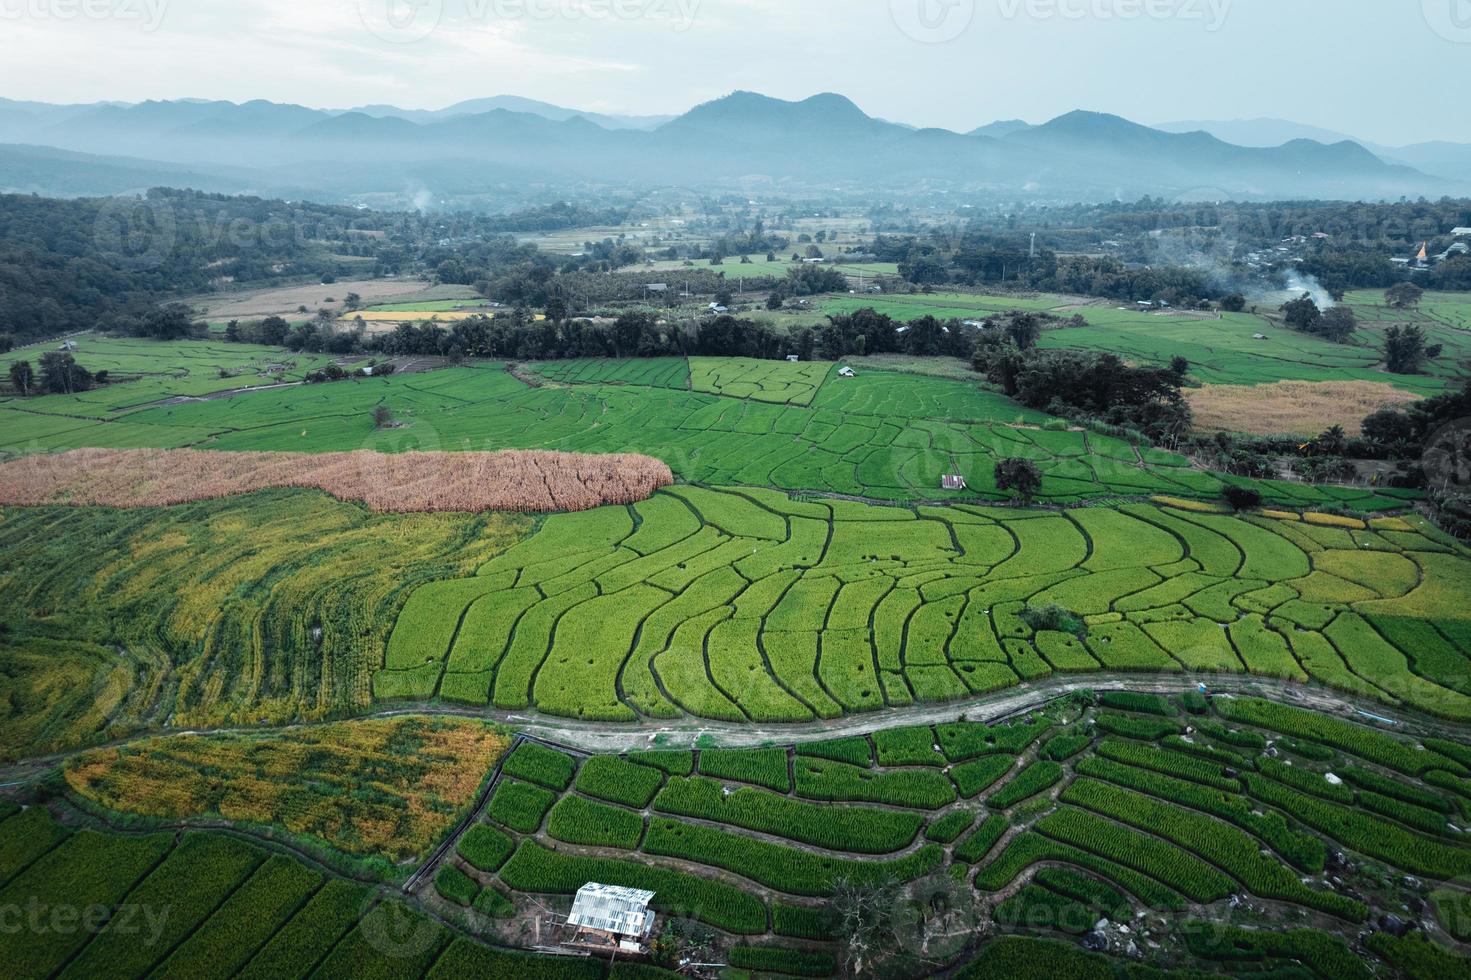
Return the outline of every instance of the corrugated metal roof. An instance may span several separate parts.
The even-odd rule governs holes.
[[[653,917],[647,906],[656,893],[651,891],[587,882],[577,893],[567,920],[567,924],[624,935],[643,936],[652,925]]]

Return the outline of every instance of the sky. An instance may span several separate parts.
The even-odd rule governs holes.
[[[1281,117],[1392,146],[1440,138],[1471,143],[1471,100],[1464,97],[1471,66],[1471,0],[227,0],[0,0],[0,96],[51,102],[196,98],[290,102],[333,109],[385,102],[407,108],[437,108],[469,98],[513,94],[597,112],[670,115],[741,88],[792,100],[828,90],[843,93],[872,115],[900,122],[964,131],[997,119],[1021,118],[1036,123],[1077,108],[1116,113],[1141,122]]]

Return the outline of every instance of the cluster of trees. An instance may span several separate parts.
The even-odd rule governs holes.
[[[221,282],[264,285],[360,275],[436,274],[443,282],[485,283],[516,264],[538,261],[537,249],[496,233],[508,219],[469,214],[423,216],[346,207],[154,188],[141,198],[56,200],[24,195],[0,195],[0,320],[17,341],[24,342],[92,328],[167,339],[178,323],[151,317],[156,307],[185,295],[206,292]]]
[[[77,394],[108,382],[108,371],[91,372],[78,363],[72,354],[60,351],[52,351],[42,354],[39,360],[39,374],[29,360],[21,360],[10,363],[8,376],[11,387],[18,394],[25,397],[35,394]]]
[[[1007,332],[987,331],[976,346],[972,365],[1011,397],[1029,407],[1081,422],[1094,422],[1139,432],[1158,443],[1176,445],[1190,433],[1191,413],[1181,389],[1190,365],[1182,358],[1176,358],[1170,368],[1129,365],[1115,355],[1071,350],[1041,350],[1016,342],[1025,339],[1026,317],[1014,317]]]
[[[1130,302],[1138,300],[1163,301],[1175,306],[1194,307],[1221,297],[1225,292],[1208,272],[1165,264],[1131,264],[1113,256],[1060,255],[1049,246],[1033,247],[1029,233],[968,231],[959,235],[936,232],[923,236],[877,236],[871,249],[879,261],[897,261],[901,277],[917,285],[933,287],[956,285],[979,287],[998,286],[1040,291],[1070,293]]]
[[[431,321],[400,324],[391,332],[369,336],[361,326],[344,330],[323,319],[292,326],[279,316],[253,322],[231,321],[224,335],[230,341],[284,346],[293,350],[343,355],[361,353],[540,360],[589,357],[735,356],[832,360],[851,355],[890,353],[970,359],[981,336],[989,331],[954,320],[944,321],[928,316],[904,324],[869,308],[830,318],[823,324],[780,325],[766,320],[723,315],[691,320],[667,320],[647,311],[624,312],[612,324],[565,317],[566,306],[552,303],[546,320],[537,321],[523,308],[493,318],[478,316],[446,325]]]
[[[1286,302],[1280,310],[1287,325],[1297,330],[1315,335],[1336,343],[1346,343],[1357,327],[1357,320],[1352,310],[1345,306],[1334,306],[1322,311],[1312,297],[1306,293],[1297,299]]]

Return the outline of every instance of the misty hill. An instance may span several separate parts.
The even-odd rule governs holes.
[[[565,121],[576,117],[580,117],[605,129],[624,129],[649,130],[671,120],[674,116],[660,116],[611,115],[574,109],[513,95],[503,95],[463,101],[439,110],[406,110],[384,105],[366,106],[351,110],[373,116],[393,116],[420,123],[458,116],[480,114],[498,109],[535,115],[554,121]]]
[[[1308,139],[1324,143],[1335,143],[1356,138],[1339,132],[1283,119],[1263,117],[1250,119],[1170,122],[1157,124],[1154,128],[1172,133],[1206,132],[1224,141],[1247,147],[1276,147],[1297,139]]]
[[[1386,162],[1356,143],[1296,139],[1275,147],[1240,146],[1202,131],[1171,133],[1102,113],[1072,112],[1035,127],[1019,122],[995,124],[969,134],[907,126],[875,119],[842,95],[827,93],[794,102],[738,91],[649,129],[609,128],[570,110],[517,111],[547,105],[502,97],[471,102],[426,115],[380,107],[335,112],[268,102],[178,101],[60,107],[0,101],[0,141],[146,161],[161,171],[198,173],[201,181],[254,175],[254,190],[264,192],[289,187],[330,200],[362,200],[382,206],[397,199],[456,200],[531,174],[550,191],[574,185],[673,186],[717,190],[740,186],[804,192],[816,188],[895,194],[941,190],[1003,200],[1104,200],[1152,195],[1250,199],[1321,198],[1376,199],[1468,193],[1468,185]],[[77,182],[59,158],[55,187],[39,186],[41,192],[64,193]],[[15,184],[0,165],[0,185]]]
[[[1170,132],[1205,131],[1225,141],[1245,146],[1276,147],[1293,140],[1306,139],[1327,143],[1349,140],[1357,142],[1386,162],[1413,167],[1425,173],[1453,180],[1471,180],[1471,143],[1435,141],[1403,146],[1388,146],[1361,140],[1337,132],[1282,119],[1263,118],[1246,120],[1176,122],[1159,124],[1155,128]]]

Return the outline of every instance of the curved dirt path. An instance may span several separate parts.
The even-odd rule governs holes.
[[[148,738],[181,737],[196,734],[256,734],[287,731],[361,719],[398,717],[409,715],[479,718],[514,728],[520,734],[595,754],[654,748],[753,747],[828,740],[864,735],[894,727],[965,721],[996,723],[1036,710],[1057,699],[1079,691],[1127,690],[1163,694],[1192,692],[1203,683],[1211,694],[1256,695],[1321,711],[1354,716],[1354,720],[1403,732],[1465,737],[1468,728],[1414,711],[1385,705],[1315,685],[1239,675],[1094,673],[1049,679],[972,699],[859,713],[837,719],[786,725],[721,722],[692,718],[679,721],[589,722],[530,711],[507,711],[436,704],[398,705],[344,718],[276,726],[228,726],[215,728],[159,729],[111,741],[0,765],[0,788],[33,779],[73,757],[98,748],[128,744]]]

